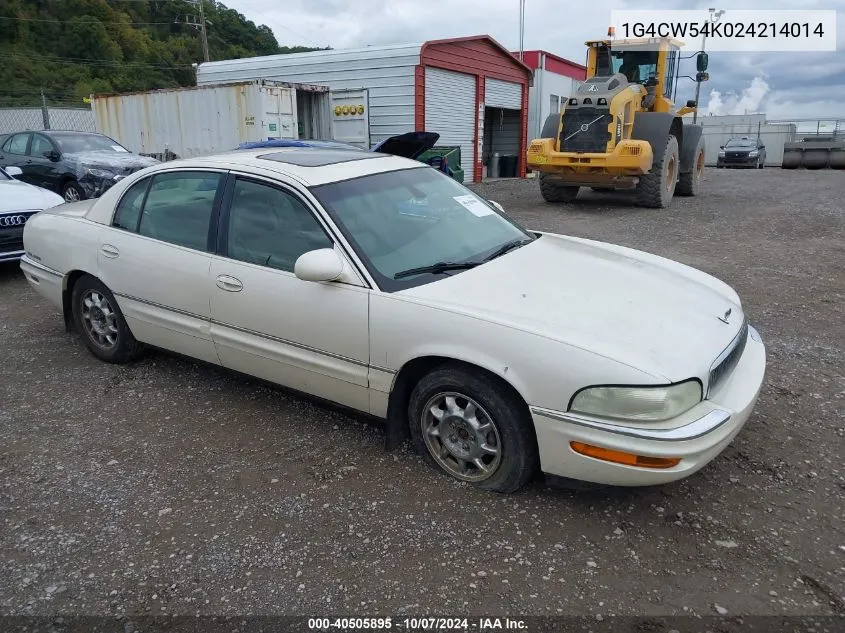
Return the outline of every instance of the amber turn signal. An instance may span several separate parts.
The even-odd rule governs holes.
[[[574,441],[569,443],[574,452],[605,461],[616,463],[624,464],[637,467],[659,469],[671,468],[681,462],[681,458],[666,458],[643,456],[616,450],[608,449],[579,442]]]

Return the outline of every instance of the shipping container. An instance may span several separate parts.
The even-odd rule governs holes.
[[[92,95],[92,105],[97,131],[113,138],[132,151],[164,160],[193,157],[235,149],[241,143],[272,139],[328,139],[332,137],[329,91],[323,86],[257,80],[251,81],[112,95]]]

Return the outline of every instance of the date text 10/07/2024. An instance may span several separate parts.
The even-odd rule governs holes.
[[[480,632],[504,630],[526,631],[528,627],[526,621],[519,619],[488,617],[466,618],[438,618],[414,617],[392,618],[308,618],[308,629],[314,631],[390,630],[394,628],[398,630],[409,631],[476,631]]]

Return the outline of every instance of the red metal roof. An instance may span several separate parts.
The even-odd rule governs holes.
[[[544,50],[531,50],[529,51],[523,51],[523,60],[526,65],[533,69],[539,69],[541,53],[545,58],[545,69],[555,73],[581,80],[586,79],[586,66],[559,56]],[[518,60],[519,52],[511,52]]]

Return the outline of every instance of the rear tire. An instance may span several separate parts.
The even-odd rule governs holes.
[[[72,304],[73,320],[87,347],[96,357],[103,361],[118,364],[126,363],[137,357],[142,350],[142,346],[133,336],[111,291],[100,281],[94,277],[86,274],[79,278],[73,288],[72,295]]]
[[[481,372],[474,372],[455,365],[444,365],[422,378],[412,392],[408,406],[409,428],[415,448],[433,466],[454,478],[486,490],[510,494],[525,485],[539,470],[539,454],[532,420],[524,404],[496,379]]]
[[[640,178],[637,188],[637,202],[642,206],[653,208],[666,208],[670,204],[676,188],[679,163],[678,141],[674,135],[669,135],[662,158],[659,162],[653,165],[649,173]]]
[[[557,183],[551,175],[541,173],[539,179],[541,195],[546,202],[555,203],[567,203],[575,200],[580,190],[580,186],[569,186]]]
[[[675,190],[675,194],[681,196],[694,196],[697,194],[703,175],[705,163],[705,143],[702,137],[698,142],[695,149],[691,172],[681,174]]]

